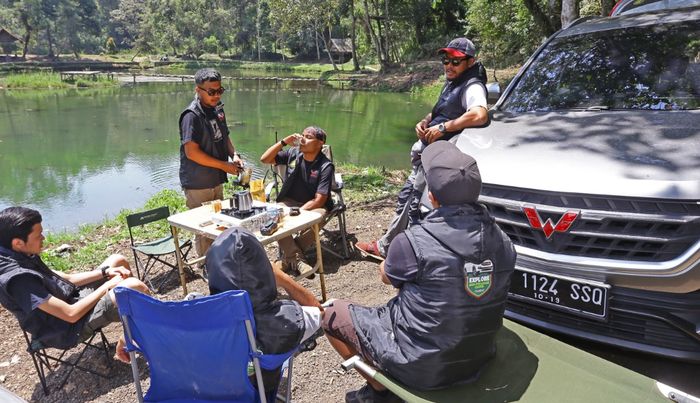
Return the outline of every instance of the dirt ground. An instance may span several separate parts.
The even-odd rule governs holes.
[[[0,306],[0,327],[4,336],[0,340],[0,385],[28,401],[47,402],[123,402],[136,401],[135,389],[129,365],[107,359],[103,353],[91,349],[86,353],[87,361],[93,364],[97,370],[110,372],[110,379],[104,379],[79,371],[73,372],[62,390],[53,390],[63,378],[67,368],[60,367],[48,376],[49,387],[53,389],[48,397],[44,395],[30,356],[26,351],[26,343],[14,317]],[[322,336],[313,351],[300,354],[295,360],[293,379],[293,400],[300,402],[342,402],[346,391],[357,389],[364,384],[363,379],[353,371],[346,374],[340,367],[341,359]],[[379,279],[377,262],[364,259],[354,250],[350,259],[340,260],[327,253],[323,255],[328,298],[344,298],[368,305],[381,305],[396,293],[390,286],[383,285]],[[386,199],[366,204],[350,206],[347,213],[347,227],[351,244],[358,240],[371,240],[381,236],[393,213],[394,199]],[[164,300],[177,300],[182,298],[182,290],[173,278],[158,297]],[[339,236],[332,226],[337,221],[333,219],[322,239],[325,244],[339,251]],[[121,325],[113,324],[104,329],[111,346],[110,356],[114,351],[114,345],[121,331]],[[197,277],[188,283],[189,291],[198,291],[208,294],[207,284]],[[302,283],[320,298],[320,278],[317,274],[313,280],[303,280]],[[144,392],[148,387],[148,370],[144,360],[139,358]],[[130,256],[125,244],[115,245],[113,251]],[[72,351],[67,355],[75,357],[77,353]]]

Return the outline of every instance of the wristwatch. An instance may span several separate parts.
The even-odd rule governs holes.
[[[446,132],[446,128],[444,123],[440,123],[438,126],[438,130],[442,133],[445,133]]]
[[[283,147],[285,147],[287,144],[283,139],[279,141],[280,145]]]
[[[107,273],[106,273],[109,268],[109,266],[107,265],[103,265],[98,268],[102,271],[101,272],[103,278],[107,278],[108,277]]]

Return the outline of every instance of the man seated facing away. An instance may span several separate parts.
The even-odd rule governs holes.
[[[232,227],[225,231],[214,241],[207,254],[207,260],[209,287],[211,295],[230,290],[244,290],[248,292],[251,302],[255,319],[257,347],[265,354],[280,354],[290,351],[319,330],[322,315],[321,306],[313,294],[282,271],[279,263],[271,265],[264,248],[254,235],[247,230],[239,227]],[[279,379],[279,370],[274,371],[263,371],[264,383],[268,390],[274,390]],[[286,291],[291,300],[278,300],[277,295],[278,285]]]
[[[111,290],[117,285],[148,293],[147,286],[131,275],[129,265],[124,256],[115,254],[108,257],[96,270],[70,274],[51,271],[40,257],[44,239],[41,215],[37,210],[21,207],[10,207],[0,211],[0,303],[18,319],[21,328],[31,334],[33,339],[48,347],[63,349],[70,348],[87,339],[97,330],[110,323],[120,321],[114,295]],[[124,340],[122,336],[117,343],[115,359],[130,362],[129,354],[124,350]],[[85,287],[94,283],[95,289]]]
[[[382,307],[365,307],[337,300],[325,310],[323,327],[330,342],[344,359],[359,353],[370,363],[405,385],[421,390],[437,389],[456,384],[474,381],[485,364],[495,353],[495,334],[502,325],[502,317],[516,255],[510,240],[499,228],[484,206],[477,203],[481,185],[480,174],[475,160],[448,142],[440,141],[427,146],[422,156],[430,199],[434,209],[420,222],[398,235],[390,245],[387,258],[378,268],[382,281],[398,289],[398,294]],[[368,379],[368,385],[346,395],[346,402],[395,401],[399,399],[375,381]]]
[[[327,136],[324,130],[314,126],[305,128],[301,135],[295,133],[270,146],[260,158],[261,162],[267,164],[285,164],[287,168],[287,177],[277,197],[277,202],[290,207],[298,207],[304,210],[313,210],[324,214],[332,208],[332,200],[330,196],[331,187],[334,174],[334,167],[332,163],[321,151]],[[299,234],[296,238],[288,237],[277,241],[283,258],[283,270],[302,275],[309,272],[313,269],[303,260],[304,252],[315,243],[314,232],[310,229]],[[286,150],[282,148],[295,143],[299,144]]]

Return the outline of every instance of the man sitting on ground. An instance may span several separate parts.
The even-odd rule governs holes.
[[[264,248],[254,235],[247,230],[239,227],[232,227],[224,232],[214,241],[207,254],[208,280],[211,295],[230,290],[244,290],[248,292],[252,305],[256,327],[256,340],[258,348],[265,354],[279,354],[288,352],[318,331],[322,315],[321,306],[313,294],[282,271],[279,262],[271,266]],[[274,389],[279,379],[278,371],[263,371],[264,383],[270,389]],[[291,300],[277,300],[277,286],[286,290]]]
[[[332,200],[330,196],[331,186],[334,175],[334,167],[332,163],[321,151],[327,136],[324,130],[318,127],[310,126],[305,129],[301,135],[295,133],[270,146],[260,158],[261,162],[267,164],[285,164],[287,168],[287,177],[277,197],[277,202],[290,207],[298,207],[304,210],[313,210],[323,214],[332,208]],[[312,246],[315,240],[313,231],[309,229],[299,234],[296,238],[288,237],[277,241],[283,256],[283,270],[303,275],[309,273],[312,269],[304,260],[304,252]],[[287,145],[291,145],[295,143],[299,144],[287,150],[282,149]]]
[[[147,286],[131,276],[129,265],[124,256],[115,254],[108,257],[97,269],[86,272],[67,274],[50,270],[40,257],[44,239],[41,215],[37,210],[21,207],[10,207],[0,211],[0,303],[18,319],[21,328],[31,334],[33,339],[48,347],[63,349],[70,348],[87,339],[96,331],[109,323],[120,321],[114,295],[111,290],[118,285],[148,293]],[[129,354],[124,350],[124,340],[121,336],[116,347],[115,359],[130,362]],[[94,283],[95,289],[87,288]]]
[[[420,390],[436,389],[475,380],[486,363],[495,353],[495,334],[501,326],[507,292],[515,261],[515,251],[509,239],[499,228],[485,207],[476,202],[481,188],[481,180],[476,161],[459,151],[452,143],[441,141],[429,145],[422,154],[430,200],[434,208],[424,219],[397,236],[389,247],[387,259],[378,267],[382,281],[398,289],[398,294],[382,307],[365,307],[337,300],[325,310],[323,326],[331,345],[346,359],[356,354],[404,384]],[[367,386],[346,395],[346,402],[397,401],[397,397],[369,377]]]

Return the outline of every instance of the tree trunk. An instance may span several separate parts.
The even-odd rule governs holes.
[[[29,23],[28,17],[25,13],[21,13],[20,20],[25,29],[24,44],[22,58],[25,59],[28,52],[28,48],[31,37],[32,26]]]
[[[338,70],[338,69],[330,51],[328,43],[325,38],[325,35],[321,34],[321,38],[322,40],[328,56],[332,65],[333,65],[334,70]],[[328,25],[329,39],[330,40],[331,31],[331,27],[329,26]]]
[[[601,16],[609,16],[615,3],[615,0],[600,0],[601,10]]]
[[[391,60],[392,39],[391,38],[392,34],[391,33],[391,22],[389,10],[389,0],[384,0],[385,10],[385,45],[384,47],[386,60],[388,64]],[[397,58],[394,59],[397,60]]]
[[[373,29],[370,18],[369,9],[368,5],[367,0],[363,0],[363,3],[365,11],[365,21],[366,28],[369,32],[372,40],[374,44],[380,64],[381,69],[384,70],[384,64],[382,58],[383,54],[381,48],[381,43]]]
[[[561,24],[562,28],[566,28],[568,26],[574,21],[579,18],[579,4],[578,0],[562,0]]]
[[[315,42],[317,54],[317,61],[320,61],[321,59],[320,52],[320,48],[318,38],[318,30],[316,26],[316,21],[314,21],[314,30]]]
[[[351,35],[352,57],[353,61],[354,71],[359,71],[360,67],[356,47],[356,19],[354,9],[354,0],[350,0],[350,14],[352,19],[351,30]]]
[[[52,38],[50,25],[48,25],[46,29],[47,39],[49,48],[48,53],[48,57],[52,59],[54,58],[53,43],[53,38]]]
[[[257,59],[259,63],[261,60],[261,52],[260,45],[261,47],[260,28],[260,0],[256,0],[256,39],[257,55]]]
[[[523,3],[533,17],[536,23],[542,30],[546,36],[549,36],[556,32],[556,31],[561,27],[557,26],[558,19],[550,19],[547,15],[541,8],[537,1],[538,0],[523,0]]]

